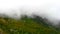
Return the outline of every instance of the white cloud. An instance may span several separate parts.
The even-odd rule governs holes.
[[[19,13],[20,14],[24,13],[28,15],[34,13],[40,15],[47,15],[47,18],[53,18],[59,20],[60,20],[60,0],[0,0],[0,13],[6,13],[7,15],[11,15],[17,13],[19,17]],[[15,11],[12,11],[13,10]]]

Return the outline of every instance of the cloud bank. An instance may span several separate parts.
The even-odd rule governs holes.
[[[13,16],[14,17],[18,17],[22,15],[22,14],[25,15],[25,14],[29,16],[33,15],[34,14],[44,17],[45,17],[51,21],[55,22],[54,23],[54,24],[58,24],[59,22],[57,21],[60,21],[60,1],[58,0],[0,0],[0,13],[2,13],[8,15],[12,17]]]

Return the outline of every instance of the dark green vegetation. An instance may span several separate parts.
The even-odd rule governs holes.
[[[21,19],[17,20],[12,18],[4,17],[0,17],[0,34],[60,34],[59,30],[58,30],[54,27],[50,25],[48,25],[46,19],[42,19],[44,18],[37,16],[33,16],[36,18],[30,18],[26,16],[22,17]]]

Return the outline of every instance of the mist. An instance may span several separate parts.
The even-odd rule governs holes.
[[[60,18],[60,1],[58,0],[0,0],[0,14],[5,14],[11,17],[17,17],[18,18],[22,16],[20,15],[23,15],[32,16],[33,14],[44,17],[51,21],[51,22],[55,24],[59,24]]]

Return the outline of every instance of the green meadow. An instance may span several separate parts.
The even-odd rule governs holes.
[[[51,25],[47,24],[48,22],[44,19],[41,17],[35,16],[37,17],[33,18],[30,17],[25,16],[20,19],[16,19],[7,17],[0,17],[0,34],[60,34],[60,33],[59,29],[56,28]]]

